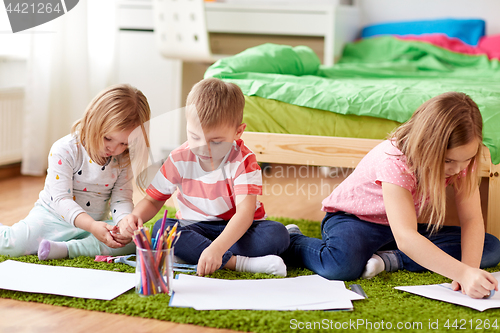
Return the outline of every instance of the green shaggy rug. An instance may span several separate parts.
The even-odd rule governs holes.
[[[170,296],[160,295],[148,297],[140,297],[131,290],[110,301],[82,299],[53,295],[24,293],[0,289],[0,297],[105,312],[212,327],[255,332],[368,332],[393,331],[416,332],[485,331],[498,332],[500,328],[500,309],[492,309],[481,312],[451,304],[428,299],[393,289],[396,286],[443,283],[450,280],[433,273],[412,273],[404,270],[392,273],[384,272],[370,280],[360,279],[346,282],[347,286],[353,283],[359,283],[368,295],[368,299],[353,302],[354,311],[257,311],[235,310],[200,311],[189,308],[173,308],[168,306]],[[134,272],[134,268],[123,264],[109,264],[95,261],[88,257],[40,262],[36,256],[31,255],[13,259],[21,261],[40,264],[79,267],[127,272]],[[299,225],[304,234],[314,237],[320,237],[320,224],[316,221],[296,220],[281,218],[272,218],[285,224],[294,223]],[[250,279],[273,278],[269,275],[234,272],[224,270],[217,272],[209,277],[227,279]],[[306,269],[291,268],[288,272],[289,277],[314,274]],[[490,272],[500,271],[500,265],[489,270]],[[169,217],[173,217],[175,211],[169,208]],[[11,258],[0,255],[0,262]],[[160,212],[156,218],[161,218],[164,212]]]

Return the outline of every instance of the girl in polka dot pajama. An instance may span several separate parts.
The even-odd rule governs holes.
[[[476,104],[464,93],[450,92],[432,98],[417,109],[411,119],[394,131],[387,140],[378,145],[364,157],[352,174],[333,191],[322,203],[326,215],[321,224],[322,239],[310,238],[302,235],[296,226],[289,225],[291,245],[283,256],[287,265],[305,267],[329,279],[351,280],[361,277],[370,278],[384,270],[434,271],[453,280],[452,287],[474,298],[480,298],[498,289],[498,281],[489,273],[479,268],[496,266],[500,260],[500,240],[489,234],[485,234],[478,185],[479,156],[482,142],[482,117]],[[447,186],[453,187],[460,226],[443,226],[445,215]]]
[[[117,85],[108,88],[97,95],[89,105],[82,118],[74,124],[71,133],[55,142],[49,153],[47,174],[44,189],[40,192],[38,201],[27,217],[12,226],[0,226],[0,254],[14,257],[38,253],[40,260],[84,256],[129,254],[135,252],[135,247],[130,238],[126,238],[115,232],[117,222],[133,211],[132,194],[132,173],[128,147],[129,136],[136,127],[144,131],[143,124],[150,119],[150,110],[146,97],[138,90],[128,85]],[[112,220],[108,220],[111,212]]]

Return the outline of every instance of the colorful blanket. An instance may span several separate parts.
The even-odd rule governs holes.
[[[470,45],[477,45],[480,39],[485,36],[486,27],[486,23],[483,19],[442,18],[418,20],[408,20],[397,22],[385,22],[369,25],[364,27],[361,32],[361,37],[364,38],[386,35],[398,36],[409,35],[441,34],[458,39]]]
[[[405,40],[412,40],[426,42],[446,49],[452,51],[464,54],[477,55],[487,55],[489,59],[500,59],[500,35],[485,36],[480,39],[477,46],[472,46],[465,43],[458,38],[450,37],[444,34],[427,34],[418,36],[417,35],[395,36],[396,37]]]

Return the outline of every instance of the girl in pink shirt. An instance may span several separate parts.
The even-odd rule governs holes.
[[[305,267],[329,279],[350,280],[360,277],[371,278],[383,270],[392,271],[403,269],[414,271],[431,270],[453,280],[453,288],[475,298],[482,298],[493,290],[498,290],[498,281],[489,273],[479,268],[496,266],[500,261],[500,240],[489,234],[485,234],[478,187],[479,154],[482,141],[482,117],[476,104],[464,93],[450,92],[432,98],[417,109],[409,121],[402,125],[385,141],[377,146],[364,157],[352,174],[323,201],[323,210],[327,212],[321,226],[323,239],[305,237],[295,226],[288,226],[291,242],[288,251],[283,255],[288,265]],[[453,187],[461,227],[443,226],[446,207],[446,188],[449,184]],[[417,217],[428,223],[417,223]]]

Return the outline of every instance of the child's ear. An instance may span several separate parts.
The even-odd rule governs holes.
[[[243,133],[246,128],[246,123],[244,123],[240,124],[237,128],[237,130],[235,136],[235,140],[236,140],[240,139]]]

